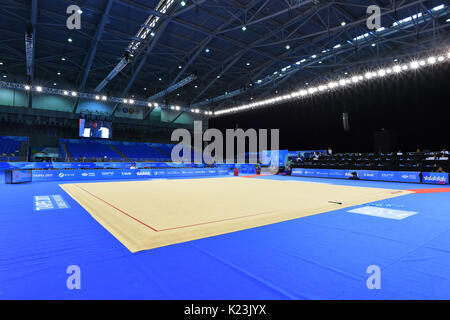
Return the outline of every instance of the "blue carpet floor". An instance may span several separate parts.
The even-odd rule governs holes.
[[[382,201],[377,204],[420,213],[403,220],[394,220],[351,213],[346,209],[238,232],[132,254],[59,187],[57,182],[19,185],[0,185],[0,299],[450,299],[450,193],[415,194]],[[401,189],[428,188],[432,186],[396,183],[268,176],[257,179],[297,180],[336,184]],[[72,208],[37,212],[33,211],[33,196],[61,194]],[[365,284],[369,276],[365,271],[369,265],[378,265],[381,269],[381,290],[369,290]],[[72,264],[81,268],[81,290],[68,290],[66,286],[67,275],[66,270]]]

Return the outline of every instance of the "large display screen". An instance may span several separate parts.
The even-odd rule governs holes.
[[[14,184],[32,182],[32,170],[27,170],[23,169],[25,170],[5,170],[5,183],[10,184]]]
[[[79,136],[86,138],[91,138],[112,139],[112,123],[105,121],[96,121],[92,120],[80,119],[79,122]]]

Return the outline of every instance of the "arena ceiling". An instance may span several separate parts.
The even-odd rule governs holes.
[[[123,97],[215,110],[291,89],[308,82],[318,81],[336,74],[348,72],[398,59],[406,58],[426,52],[441,50],[448,46],[449,26],[449,1],[443,0],[367,0],[334,1],[327,0],[90,0],[2,0],[0,4],[0,75],[11,81],[24,82],[27,77],[27,64],[34,71],[28,75],[29,80],[44,86]],[[369,31],[366,24],[369,16],[366,8],[371,5],[378,5],[381,9],[381,29]],[[77,5],[81,10],[81,30],[67,28],[67,7]],[[27,31],[33,34],[32,52],[27,54],[25,36]]]

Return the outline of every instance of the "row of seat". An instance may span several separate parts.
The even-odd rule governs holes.
[[[389,171],[420,171],[429,172],[436,171],[440,168],[446,172],[450,171],[450,161],[448,155],[441,152],[431,153],[417,153],[395,154],[349,154],[321,155],[314,157],[303,157],[300,162],[297,158],[293,159],[292,167],[316,168],[331,169],[376,170]]]

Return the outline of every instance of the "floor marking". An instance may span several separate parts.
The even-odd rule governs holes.
[[[275,174],[261,174],[259,175],[254,175],[244,176],[240,176],[238,177],[245,178],[252,178],[256,177],[271,176]]]
[[[271,211],[259,213],[243,216],[219,220],[189,225],[175,227],[164,229],[154,229],[156,228],[150,226],[117,207],[112,204],[88,191],[76,184],[74,184],[75,186],[101,201],[123,214],[129,217],[150,229],[156,232],[160,232],[173,230],[191,227],[210,224],[215,223],[234,220],[250,217],[268,214],[276,212],[277,211]]]
[[[405,190],[408,191],[413,192],[419,194],[436,193],[445,193],[450,192],[450,188],[430,188],[426,189],[417,189]]]
[[[418,214],[418,212],[400,210],[384,208],[369,206],[364,206],[366,207],[362,207],[348,211],[348,212],[373,216],[384,218],[399,220],[401,220],[416,214]]]
[[[34,196],[33,199],[34,199],[33,204],[33,210],[36,212],[44,211],[48,210],[69,209],[70,207],[68,204],[60,194],[55,194],[57,195]]]
[[[99,200],[110,206],[116,210],[138,222],[143,225],[151,229],[156,232],[158,232],[159,231],[141,221],[138,219],[130,215],[124,211],[116,207],[110,203],[100,198],[88,191],[76,184],[75,185],[75,186],[89,194]]]

